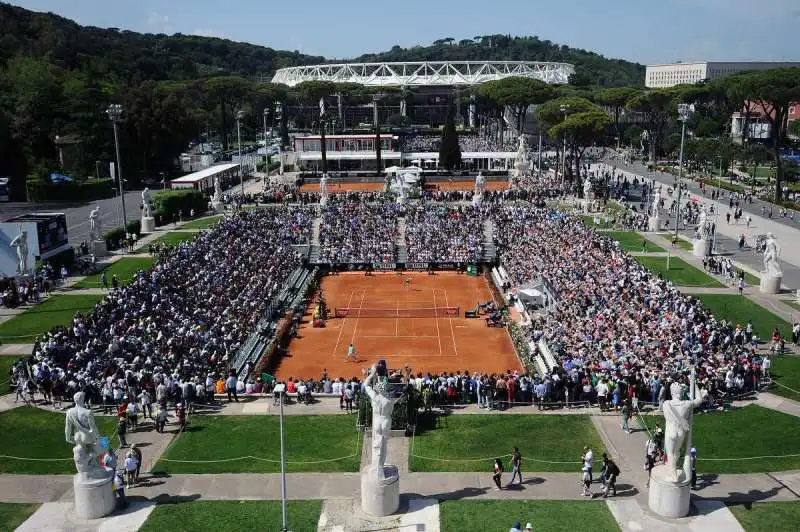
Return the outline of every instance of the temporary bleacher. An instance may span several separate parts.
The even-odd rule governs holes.
[[[542,339],[540,339],[537,344],[543,360],[545,364],[549,371],[552,371],[557,365],[555,358],[546,342]]]
[[[276,334],[280,320],[284,318],[286,311],[297,307],[306,293],[310,284],[316,276],[317,270],[311,271],[303,267],[298,267],[290,275],[286,282],[282,291],[269,304],[262,318],[258,323],[255,329],[244,343],[235,356],[232,365],[239,375],[243,376],[242,372],[249,361],[255,368],[264,354],[272,351],[271,347],[278,339]]]

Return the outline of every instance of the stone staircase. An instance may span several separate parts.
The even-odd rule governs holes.
[[[395,259],[397,263],[405,264],[408,259],[407,253],[406,218],[400,216],[397,220],[397,235],[395,245]]]
[[[494,262],[496,258],[496,250],[494,242],[494,226],[491,219],[484,220],[484,232],[483,255],[483,262]]]
[[[309,251],[308,260],[310,264],[318,264],[319,262],[321,250],[320,245],[316,245],[312,244]]]
[[[320,229],[322,221],[322,217],[320,216],[315,217],[312,222],[311,235],[311,242],[310,242],[312,246],[319,246],[320,242]]]

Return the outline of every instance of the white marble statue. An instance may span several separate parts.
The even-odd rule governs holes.
[[[660,196],[660,185],[657,187],[653,187],[653,195],[651,207],[651,216],[656,216],[659,214]]]
[[[218,176],[214,176],[214,193],[212,197],[212,201],[221,202],[222,200],[222,193],[220,181]]]
[[[23,275],[28,274],[28,256],[29,252],[28,241],[28,232],[22,228],[22,224],[19,227],[19,233],[10,243],[11,248],[16,248],[16,252],[18,260],[18,264],[17,273]]]
[[[102,240],[102,231],[100,213],[100,207],[98,204],[95,208],[90,211],[89,217],[90,231],[89,233],[90,241],[95,241]]]
[[[778,258],[780,253],[780,248],[773,233],[769,232],[766,240],[763,259],[764,271],[769,277],[782,277],[782,270],[778,262]]]
[[[702,208],[699,216],[698,223],[698,232],[701,240],[707,240],[711,238],[711,230],[712,222],[708,218],[708,214],[704,207]]]
[[[700,397],[696,397],[694,372],[691,379],[689,399],[683,401],[683,386],[679,383],[675,382],[671,384],[670,391],[672,399],[663,403],[663,410],[665,421],[665,450],[667,457],[666,464],[672,476],[672,480],[676,482],[682,482],[692,477],[689,468],[688,451],[687,438],[691,432],[693,409],[702,403],[707,393],[703,390]]]
[[[590,198],[591,200],[590,195],[592,191],[592,184],[591,179],[587,176],[585,180],[584,179],[583,187],[584,199],[589,200]]]
[[[370,474],[381,480],[385,477],[384,467],[386,462],[388,442],[390,437],[392,412],[395,404],[400,396],[392,393],[388,379],[388,374],[386,366],[380,362],[373,365],[364,383],[365,390],[371,402],[372,412],[372,447],[371,460],[369,468]]]
[[[67,411],[65,425],[65,438],[67,442],[74,444],[73,453],[78,474],[87,478],[104,478],[109,475],[100,465],[98,460],[99,454],[98,441],[100,434],[90,409],[86,408],[84,392],[77,392],[73,398],[75,406]]]
[[[327,174],[323,174],[320,180],[320,205],[326,205],[328,201],[329,197],[328,184],[328,178]]]
[[[474,196],[482,197],[485,191],[486,185],[486,181],[484,176],[480,172],[476,178],[474,190]]]
[[[142,202],[142,218],[148,218],[152,217],[152,195],[148,187],[145,187],[141,194]]]

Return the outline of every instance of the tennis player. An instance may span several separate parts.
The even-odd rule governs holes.
[[[410,277],[406,277],[404,282],[407,290],[410,289],[412,281],[411,277],[409,276]]]
[[[349,361],[356,362],[355,349],[352,343],[348,345],[347,356],[347,361]]]

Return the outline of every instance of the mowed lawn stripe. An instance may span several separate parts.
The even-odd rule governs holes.
[[[701,270],[689,264],[677,257],[669,257],[669,269],[667,269],[667,257],[656,257],[638,256],[634,259],[655,274],[660,274],[665,279],[671,281],[676,285],[680,286],[695,287],[724,287],[724,284],[711,277]]]
[[[508,468],[508,456],[515,445],[520,448],[527,471],[544,472],[579,471],[583,446],[589,444],[598,458],[605,449],[588,416],[574,415],[516,415],[502,416],[480,415],[451,415],[437,428],[424,430],[413,438],[410,461],[411,471],[454,472],[491,471],[494,457],[501,457]]]
[[[69,325],[76,312],[86,313],[92,310],[97,303],[105,296],[98,294],[66,295],[59,294],[50,297],[46,301],[31,307],[24,312],[7,321],[0,324],[0,341],[7,343],[30,343],[38,335],[60,325]]]
[[[154,469],[172,474],[179,473],[280,473],[279,416],[194,416],[188,428],[170,445]],[[284,420],[284,432],[287,472],[354,472],[359,470],[362,434],[356,431],[354,417],[341,415],[323,416],[287,416]]]
[[[619,242],[621,251],[632,252],[663,252],[664,249],[654,244],[645,238],[639,233],[627,231],[610,231],[601,234]]]
[[[127,285],[138,271],[148,269],[155,263],[155,259],[151,257],[124,257],[112,263],[105,269],[108,286],[112,287],[112,276],[117,275],[121,285]],[[85,278],[74,285],[75,288],[101,288],[101,272]]]

